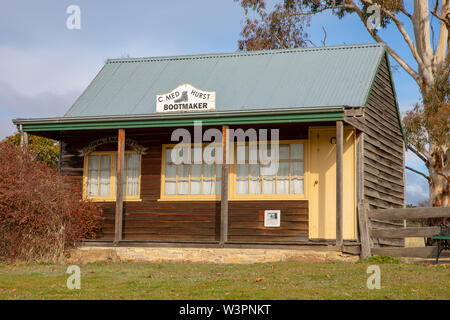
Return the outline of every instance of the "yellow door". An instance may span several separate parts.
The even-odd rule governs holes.
[[[310,197],[309,210],[309,238],[314,239],[335,239],[336,235],[336,146],[335,141],[336,131],[335,127],[312,127],[309,132],[310,142]],[[343,158],[344,166],[343,171],[344,183],[343,198],[344,196],[343,213],[343,238],[347,240],[353,240],[357,238],[356,209],[355,150],[355,130],[348,128],[344,128],[344,151]]]

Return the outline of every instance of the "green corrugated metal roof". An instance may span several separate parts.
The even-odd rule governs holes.
[[[67,112],[65,117],[79,117],[125,115],[150,115],[156,113],[156,95],[170,91],[182,84],[188,83],[202,90],[216,92],[216,112],[264,110],[299,108],[320,108],[332,106],[363,106],[366,99],[380,60],[385,51],[384,44],[371,44],[261,51],[167,57],[146,58],[112,59],[107,62],[93,81]]]

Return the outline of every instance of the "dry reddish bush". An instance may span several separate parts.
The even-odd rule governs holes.
[[[0,143],[0,262],[15,262],[19,261],[32,262],[46,261],[55,262],[62,258],[64,249],[71,246],[75,246],[79,240],[94,237],[101,227],[101,209],[97,204],[80,200],[80,196],[73,186],[58,175],[58,171],[49,167],[43,162],[34,160],[30,154],[22,152],[21,149],[11,144]]]

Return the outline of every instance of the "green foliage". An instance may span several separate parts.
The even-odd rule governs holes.
[[[367,20],[372,13],[368,13],[369,4],[363,2],[358,6],[355,1],[343,0],[280,0],[274,7],[272,11],[268,12],[265,0],[233,0],[239,2],[245,13],[246,19],[241,35],[244,38],[238,42],[239,50],[253,50],[304,47],[309,43],[313,44],[306,29],[310,24],[311,16],[325,11],[329,11],[340,19],[349,14],[356,12],[361,15],[363,20]],[[403,0],[373,0],[379,6],[394,15],[404,11],[404,7]],[[380,10],[380,27],[384,29],[391,23],[392,19],[384,10]],[[249,11],[253,12],[258,18],[254,19],[250,18]],[[325,45],[326,35],[325,31],[324,39],[321,44]],[[373,33],[377,33],[376,29]]]
[[[422,153],[425,151],[432,153],[429,146],[439,146],[444,147],[443,153],[445,154],[450,148],[450,104],[449,99],[450,95],[449,68],[449,62],[447,60],[435,75],[435,80],[434,85],[430,88],[422,88],[422,95],[423,97],[422,104],[416,104],[414,108],[406,113],[403,119],[403,126],[409,142],[416,150]]]
[[[423,99],[421,104],[416,104],[413,109],[406,112],[402,121],[406,136],[411,150],[423,160],[429,172],[430,190],[430,196],[429,203],[433,206],[444,206],[448,205],[448,198],[450,194],[450,101],[449,60],[447,59],[434,75],[434,84],[430,87],[421,87]]]
[[[53,168],[57,168],[59,160],[59,146],[55,140],[50,139],[32,135],[28,135],[28,150],[35,160],[45,162],[49,167]],[[4,139],[1,143],[10,143],[16,146],[20,146],[21,142],[21,137],[20,133],[16,133],[15,135],[9,136]]]
[[[360,260],[359,263],[363,263],[382,264],[397,264],[401,263],[401,260],[400,259],[384,255],[376,255],[378,256],[373,256],[363,260]]]
[[[273,49],[289,48],[306,47],[308,39],[308,34],[303,30],[308,26],[309,18],[308,16],[297,15],[296,8],[287,5],[277,4],[272,12],[267,12],[264,1],[252,0],[242,0],[241,4],[247,15],[250,8],[258,17],[254,19],[246,16],[245,26],[241,32],[243,39],[238,41],[239,50],[248,51],[254,50]]]

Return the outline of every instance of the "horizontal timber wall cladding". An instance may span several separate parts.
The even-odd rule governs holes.
[[[395,98],[391,84],[387,63],[385,57],[382,62],[374,83],[369,99],[364,111],[365,123],[364,154],[364,198],[369,201],[371,209],[379,208],[400,207],[404,207],[404,173],[403,162],[404,156],[402,135],[395,103]]]
[[[371,209],[399,208],[405,205],[404,157],[403,139],[399,122],[394,92],[391,82],[386,55],[382,61],[374,82],[371,93],[364,111],[365,125],[364,148],[364,197],[368,202]],[[404,239],[373,238],[374,247],[393,246],[404,246]],[[393,221],[373,220],[371,223],[374,228],[404,228],[403,221]]]
[[[141,182],[141,202],[124,202],[124,240],[185,241],[219,241],[220,201],[173,202],[159,201],[160,193],[161,153],[163,144],[170,143],[171,129],[131,129],[126,131],[126,137],[133,139],[148,149],[142,157]],[[303,200],[284,201],[229,201],[229,224],[228,241],[245,242],[299,241],[307,238],[308,228],[308,202]],[[118,134],[115,130],[98,130],[100,131],[79,132],[67,131],[62,134],[60,173],[70,178],[72,182],[78,186],[81,195],[83,171],[83,157],[79,156],[78,150],[84,147],[93,140],[106,136]],[[307,139],[308,125],[296,125],[270,126],[266,125],[259,128],[280,128],[280,139],[284,140],[293,139]],[[108,202],[103,204],[105,221],[100,239],[112,240],[114,236],[115,202]],[[264,228],[264,209],[281,210],[281,228]],[[113,144],[107,144],[97,147],[96,151],[107,151],[117,150],[117,146]]]

